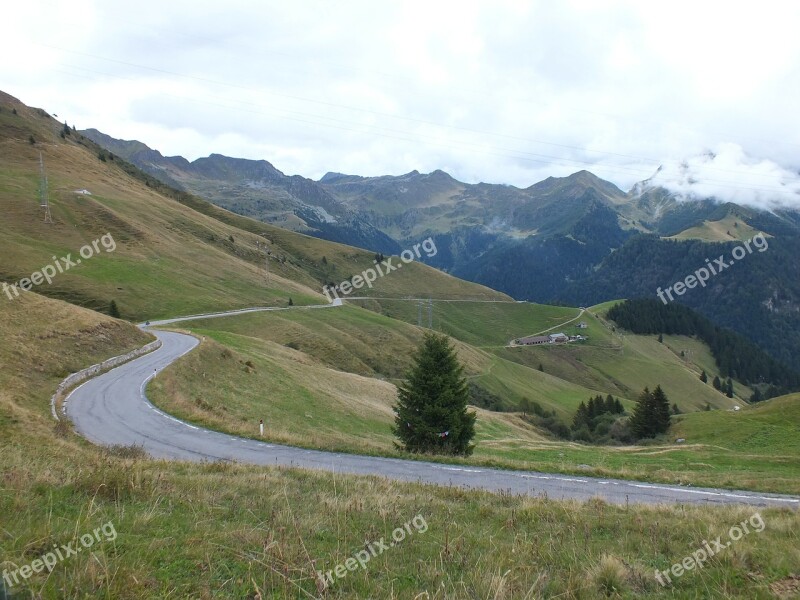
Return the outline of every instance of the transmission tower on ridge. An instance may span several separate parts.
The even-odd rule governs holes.
[[[48,195],[48,184],[42,154],[40,151],[40,191],[40,207],[44,209],[44,223],[48,224],[52,224],[53,222],[50,210]]]

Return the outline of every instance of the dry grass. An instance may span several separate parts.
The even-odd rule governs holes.
[[[1,375],[4,383],[0,403],[0,515],[14,515],[0,522],[0,569],[12,570],[31,562],[56,545],[65,545],[111,520],[119,537],[60,562],[49,576],[37,573],[15,591],[41,598],[245,598],[509,598],[595,598],[608,582],[623,597],[695,597],[701,594],[738,598],[770,598],[770,585],[785,588],[798,562],[798,514],[785,510],[763,510],[766,531],[743,538],[731,552],[699,573],[683,576],[672,590],[661,590],[648,576],[657,568],[666,568],[701,542],[748,517],[751,509],[687,507],[615,507],[602,502],[568,503],[400,483],[379,479],[226,464],[193,465],[150,461],[134,450],[96,449],[67,431],[56,437],[46,400],[59,379],[59,371],[87,365],[142,343],[142,333],[129,325],[75,307],[30,295],[24,302],[4,310],[0,324],[4,338],[15,341],[2,347]],[[314,569],[330,570],[367,544],[386,536],[419,513],[425,517],[430,530],[415,534],[320,593]],[[236,352],[208,343],[204,350],[243,369]],[[625,587],[619,587],[621,575],[602,555],[615,556],[628,570]],[[272,349],[281,361],[307,360],[290,350]],[[602,564],[593,580],[587,570]],[[102,335],[86,336],[86,328]]]

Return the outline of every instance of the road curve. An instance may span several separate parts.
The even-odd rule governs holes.
[[[800,506],[800,498],[754,492],[685,487],[674,485],[499,469],[317,451],[263,442],[204,429],[177,419],[154,407],[145,396],[145,385],[155,374],[197,346],[198,340],[192,336],[175,332],[151,330],[163,343],[159,349],[92,379],[77,388],[68,396],[65,409],[77,432],[92,442],[101,445],[138,445],[155,458],[190,461],[233,461],[258,465],[279,465],[361,475],[372,475],[407,481],[563,499],[585,500],[596,496],[615,504],[636,503],[746,504],[757,506]]]

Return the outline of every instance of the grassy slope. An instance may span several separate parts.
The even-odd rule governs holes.
[[[166,410],[199,424],[247,436],[255,436],[257,419],[265,418],[269,440],[341,451],[399,455],[393,448],[391,407],[395,392],[391,382],[410,365],[409,358],[421,336],[422,330],[362,309],[347,307],[334,309],[252,314],[180,324],[206,339],[200,354],[189,354],[167,370],[150,386],[150,397]],[[666,443],[628,447],[598,447],[555,441],[529,425],[515,413],[479,412],[477,449],[473,457],[461,462],[518,468],[614,476],[679,483],[800,493],[800,469],[772,451],[719,453],[710,443],[701,443],[694,435],[689,446]],[[491,391],[513,398],[528,397],[568,418],[578,403],[593,392],[457,341],[461,359],[467,366],[467,375]],[[724,415],[723,410],[685,415],[682,420],[701,415]],[[654,349],[665,352],[663,344],[651,342]]]
[[[114,297],[127,317],[184,314],[211,309],[286,302],[290,295],[298,303],[319,301],[313,288],[319,281],[342,278],[368,267],[373,259],[369,253],[299,235],[238,217],[192,197],[167,198],[123,171],[118,164],[103,163],[83,147],[57,137],[53,121],[23,107],[16,116],[0,111],[3,198],[9,202],[8,219],[0,234],[9,255],[2,268],[7,279],[22,277],[48,263],[52,256],[75,252],[81,245],[111,231],[119,245],[115,252],[98,256],[60,277],[41,291],[102,308]],[[646,375],[659,363],[650,347],[651,358],[632,370],[609,353],[591,348],[605,340],[593,331],[587,348],[553,349],[578,353],[570,362],[553,353],[537,357],[545,349],[522,348],[523,359],[497,347],[498,355],[470,350],[472,375],[482,386],[513,401],[526,397],[556,409],[564,418],[591,389],[631,396],[644,384],[652,384]],[[612,449],[600,451],[542,441],[542,436],[507,415],[491,422],[491,442],[484,445],[487,460],[568,470],[585,463],[605,472],[683,480],[697,475],[680,460],[675,474],[664,474],[663,465]],[[447,303],[439,305],[440,327],[477,345],[502,345],[509,337],[535,333],[575,310],[509,304],[474,304]],[[406,351],[389,353],[390,344],[375,345],[375,335],[355,340],[364,323],[353,322],[316,334],[314,357],[327,366],[363,374],[397,377],[401,361],[385,360],[392,355],[409,355],[412,337],[405,342]],[[419,265],[410,265],[380,280],[375,295],[425,295],[437,290],[440,297],[504,298],[488,289],[465,283]],[[41,212],[35,202],[39,148],[45,154],[56,225],[40,224]],[[351,365],[329,362],[331,339],[340,343],[378,349],[353,357]],[[265,287],[255,241],[267,237],[273,244],[273,286]],[[375,442],[371,437],[379,422],[387,428],[385,411],[378,421],[365,421],[356,447],[384,447],[389,440]],[[395,364],[395,370],[375,371],[372,353],[384,354],[383,365]],[[335,445],[344,442],[345,433],[329,430],[326,443]],[[663,374],[698,386],[673,366]],[[415,303],[407,303],[398,316],[414,321]],[[295,424],[285,432],[299,439],[308,434],[301,425]],[[74,189],[89,188],[93,196],[75,195]],[[39,140],[33,147],[25,139],[29,131]],[[294,372],[290,386],[308,374]],[[545,375],[534,370],[538,362],[544,363]],[[386,323],[376,323],[373,328],[392,330]],[[707,386],[697,391],[700,405]],[[370,389],[374,382],[361,381],[359,385]],[[306,331],[316,329],[314,322],[307,322]],[[576,382],[568,384],[552,375]]]
[[[145,597],[268,598],[320,597],[313,571],[333,569],[368,543],[390,537],[393,530],[421,514],[427,526],[370,561],[365,568],[337,581],[323,596],[330,598],[407,598],[425,592],[442,599],[543,597],[594,598],[609,580],[623,598],[692,598],[701,593],[736,598],[769,598],[769,584],[786,585],[798,558],[798,514],[783,509],[761,510],[766,530],[747,536],[699,573],[688,573],[670,590],[662,589],[651,576],[656,568],[664,570],[706,540],[751,516],[752,508],[614,507],[600,502],[564,503],[311,472],[217,464],[189,465],[125,458],[92,446],[65,430],[55,431],[47,400],[63,374],[147,342],[143,333],[126,323],[29,293],[16,303],[0,303],[0,336],[13,342],[0,346],[0,515],[5,515],[0,530],[0,569],[11,572],[48,552],[54,545],[79,544],[78,537],[111,521],[117,538],[93,544],[92,550],[61,560],[50,574],[36,574],[13,590],[23,597],[136,599]],[[217,351],[209,339],[201,351]]]
[[[7,425],[20,424],[28,422],[35,423],[34,414],[49,414],[49,400],[61,380],[69,374],[114,355],[121,354],[142,346],[154,338],[127,324],[96,313],[44,298],[34,293],[22,293],[19,298],[10,301],[4,296],[0,298],[0,339],[5,340],[0,346],[0,420]],[[31,403],[29,395],[31,389],[49,390]],[[32,434],[39,436],[51,433],[49,428],[45,430],[33,429]]]
[[[758,231],[747,224],[741,218],[730,214],[720,220],[716,221],[705,221],[699,226],[692,227],[666,239],[682,240],[695,239],[710,242],[719,242],[742,241],[752,238]]]
[[[78,135],[61,140],[57,121],[5,98],[0,98],[0,189],[5,213],[0,235],[5,254],[0,270],[0,280],[16,281],[52,262],[52,256],[76,255],[83,245],[110,232],[117,243],[115,252],[103,252],[56,278],[53,284],[36,288],[44,294],[105,311],[113,298],[125,317],[140,319],[246,306],[285,304],[290,296],[296,304],[324,302],[320,287],[323,281],[340,281],[372,265],[372,253],[296,234],[230,214],[201,200],[181,196],[182,203],[161,194],[141,180],[126,173],[119,160],[100,162],[89,142],[76,143]],[[378,281],[373,293],[392,294],[427,294],[435,290],[442,295],[505,299],[505,295],[457,279],[414,262]],[[44,225],[38,201],[39,152],[46,163],[54,225]],[[262,253],[257,250],[255,241],[268,239],[272,254],[270,284],[265,284]],[[76,194],[78,189],[89,189],[91,196]],[[34,146],[27,142],[30,134],[38,141]],[[18,115],[10,113],[11,105],[17,107]]]
[[[788,464],[800,457],[800,394],[791,394],[746,407],[739,412],[727,411],[722,413],[710,412],[702,412],[680,417],[674,428],[676,434],[686,439],[688,443],[699,442],[710,445],[719,450],[727,452],[774,456],[782,459]]]
[[[574,308],[512,302],[504,303],[456,302],[434,301],[432,315],[433,328],[469,344],[481,347],[494,346],[503,347],[513,339],[534,334],[562,323],[578,315],[579,311]],[[366,301],[353,301],[353,303],[396,319],[417,325],[419,314],[418,302],[400,300],[370,300]],[[422,320],[424,325],[428,324],[428,306],[423,302],[422,311]]]
[[[597,597],[611,583],[622,597],[694,597],[770,598],[770,586],[791,586],[789,576],[798,563],[798,515],[784,510],[761,510],[768,528],[744,538],[698,573],[687,573],[671,590],[662,590],[650,576],[655,568],[663,569],[750,515],[753,509],[693,507],[610,507],[601,502],[575,504],[401,484],[376,479],[229,465],[189,465],[125,459],[92,446],[62,429],[55,432],[47,401],[64,374],[145,343],[147,337],[131,326],[60,302],[29,294],[14,302],[0,301],[0,385],[0,566],[11,571],[111,520],[119,537],[59,563],[50,575],[36,574],[17,592],[41,598],[244,597],[297,598],[317,595],[312,569],[329,569],[418,514],[424,515],[430,530],[413,536],[333,586],[325,597],[414,597],[420,593],[439,598]],[[106,224],[68,235],[58,227],[36,229],[38,221],[24,204],[36,183],[23,148],[1,139],[2,169],[17,169],[16,176],[0,177],[0,193],[13,207],[2,230],[4,253],[19,244],[29,249],[2,265],[14,274],[41,267],[39,249],[46,243],[65,253],[107,231]],[[198,250],[201,246],[179,228],[160,234],[167,279],[178,289],[153,288],[183,312],[195,307],[218,308],[226,301],[219,289],[197,289],[179,270],[187,264],[200,265],[202,281],[213,280],[206,267],[222,263],[246,283],[249,261],[226,260],[236,253],[208,246],[209,262],[192,263],[170,236]],[[99,278],[75,272],[54,284],[63,294],[92,301],[105,300],[110,289]],[[159,196],[142,203],[142,223],[163,213],[170,219],[199,220]],[[127,310],[145,313],[149,301],[125,289],[111,290]],[[114,171],[101,171],[94,183],[109,185],[113,201],[120,181]],[[92,174],[76,175],[84,159],[63,166],[64,181],[86,180]],[[140,242],[134,262],[146,262],[152,238]],[[63,200],[62,216],[81,212],[71,196]],[[222,234],[234,230],[213,220],[201,223]],[[146,280],[135,263],[131,280],[143,285]],[[0,95],[0,120],[6,117],[9,102]],[[226,300],[233,303],[250,299],[245,295]],[[209,339],[200,351],[215,350]],[[116,223],[115,237],[126,229]],[[244,367],[234,356],[228,362]]]
[[[716,408],[729,408],[749,396],[751,390],[741,385],[734,386],[739,399],[731,400],[699,380],[700,370],[705,369],[712,380],[718,371],[712,357],[703,344],[685,337],[668,337],[662,345],[653,337],[617,334],[601,317],[613,303],[593,307],[576,320],[579,309],[523,303],[473,303],[434,301],[433,327],[464,342],[487,350],[504,362],[515,362],[535,370],[541,364],[544,372],[587,389],[609,393],[633,400],[646,385],[652,388],[660,384],[682,411],[701,410],[707,403]],[[510,340],[546,330],[574,335],[579,333],[588,337],[588,341],[559,346],[504,347]],[[411,323],[417,323],[419,308],[417,302],[397,300],[370,300],[357,303],[385,315]],[[500,394],[516,400],[531,393],[520,392]],[[425,325],[428,318],[427,306],[423,304],[422,315]],[[588,329],[579,329],[575,326],[581,321],[587,323]],[[568,401],[565,407],[574,410],[573,404]],[[685,350],[686,357],[680,357],[680,350]],[[506,372],[513,368],[506,366]]]

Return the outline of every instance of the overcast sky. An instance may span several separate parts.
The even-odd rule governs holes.
[[[117,138],[140,140],[164,153],[193,159],[213,153],[267,160],[286,173],[318,178],[328,171],[372,175],[443,169],[462,181],[504,183],[525,187],[550,175],[561,176],[586,168],[626,189],[663,167],[655,181],[685,194],[708,195],[763,206],[800,202],[800,2],[631,2],[615,1],[469,2],[241,1],[218,2],[73,0],[69,2],[12,2],[3,6],[4,34],[1,39],[0,88],[30,105],[42,107],[79,128],[95,127]]]

